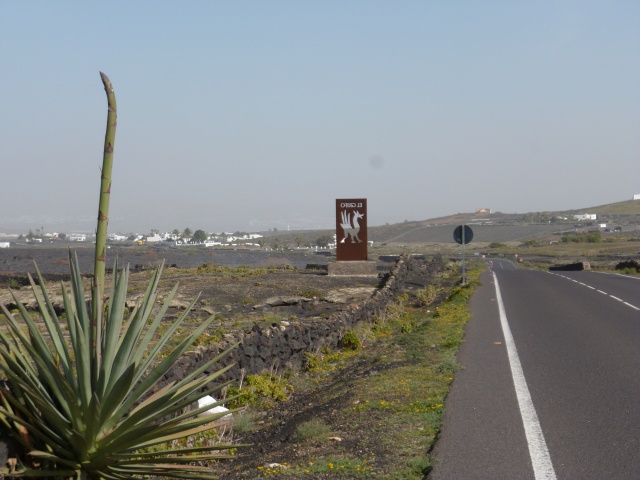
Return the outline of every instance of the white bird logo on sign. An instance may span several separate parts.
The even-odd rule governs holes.
[[[344,244],[346,240],[350,235],[351,239],[351,243],[362,243],[358,236],[360,229],[359,225],[358,220],[364,217],[364,214],[358,213],[360,212],[354,210],[351,221],[348,211],[344,210],[341,213],[341,218],[342,220],[340,226],[342,227],[344,234],[344,238],[339,242]]]

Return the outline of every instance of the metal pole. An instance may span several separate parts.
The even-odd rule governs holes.
[[[465,229],[466,225],[464,223],[462,226],[462,284],[465,285],[466,283],[465,259]]]

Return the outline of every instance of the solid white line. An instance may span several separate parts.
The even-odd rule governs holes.
[[[496,293],[496,299],[498,304],[501,323],[517,397],[534,472],[535,480],[555,480],[556,476],[540,424],[530,394],[524,375],[515,344],[506,316],[506,311],[502,299],[496,275],[492,272]]]

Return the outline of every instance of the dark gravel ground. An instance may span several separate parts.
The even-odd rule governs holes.
[[[184,309],[194,298],[199,297],[192,314],[198,318],[205,318],[212,314],[221,313],[232,322],[269,315],[276,315],[282,318],[293,316],[300,318],[328,315],[348,305],[362,301],[370,296],[382,279],[378,277],[352,277],[330,276],[326,275],[326,264],[336,258],[304,251],[285,252],[213,249],[202,247],[165,248],[164,247],[112,247],[108,252],[107,264],[112,266],[116,256],[121,264],[129,264],[131,271],[127,300],[132,306],[145,290],[153,271],[164,262],[164,268],[159,287],[161,297],[179,283],[179,287],[170,313]],[[62,307],[59,282],[69,280],[69,247],[34,246],[0,249],[0,302],[10,308],[16,308],[8,286],[28,308],[35,308],[33,296],[28,285],[27,273],[35,274],[34,261],[47,283],[53,304]],[[93,248],[86,246],[73,249],[78,258],[82,273],[89,276],[93,270]],[[394,262],[379,262],[380,277],[393,266]],[[306,297],[305,301],[296,301],[296,297]],[[246,270],[242,266],[253,267]]]
[[[112,266],[116,258],[122,264],[129,264],[132,270],[142,270],[156,267],[164,261],[166,266],[174,265],[179,268],[193,268],[206,263],[226,266],[279,267],[289,265],[301,270],[310,264],[327,264],[333,257],[308,250],[275,251],[239,249],[219,249],[196,246],[175,247],[149,246],[112,245],[107,252],[107,267]],[[82,274],[93,273],[94,251],[93,245],[68,243],[68,244],[28,246],[15,246],[0,250],[0,275],[10,275],[31,273],[35,272],[34,261],[40,270],[44,275],[68,275],[68,263],[69,251],[75,252],[78,258]]]

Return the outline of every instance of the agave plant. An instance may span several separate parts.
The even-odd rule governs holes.
[[[105,303],[105,243],[116,118],[115,96],[110,80],[101,73],[109,103],[109,111],[102,173],[94,271],[90,303],[86,300],[77,256],[70,251],[70,292],[62,285],[66,329],[62,329],[63,320],[56,313],[41,274],[36,266],[37,283],[29,276],[43,326],[43,333],[27,309],[13,296],[20,314],[18,319],[3,306],[6,328],[0,330],[0,375],[6,379],[0,382],[0,424],[11,429],[26,453],[20,464],[13,462],[9,469],[0,469],[1,476],[121,479],[147,476],[185,478],[215,478],[205,462],[229,456],[230,445],[217,444],[205,447],[175,447],[175,441],[214,429],[225,413],[208,413],[221,402],[195,408],[198,400],[226,386],[212,383],[230,367],[211,373],[214,364],[231,350],[209,360],[177,382],[163,383],[163,377],[211,323],[213,316],[186,336],[177,347],[168,348],[168,341],[172,340],[197,299],[174,321],[163,335],[157,334],[177,289],[177,284],[160,305],[157,291],[162,267],[155,272],[143,297],[130,314],[125,307],[129,273],[128,268],[118,269],[117,261],[111,281],[110,301]]]
[[[0,368],[7,381],[0,389],[2,400],[0,415],[6,425],[11,425],[28,454],[22,466],[11,474],[15,476],[37,476],[117,479],[148,475],[185,478],[214,478],[208,468],[192,463],[230,456],[222,451],[216,455],[211,452],[229,449],[230,445],[175,449],[143,453],[151,447],[161,445],[214,428],[224,413],[206,414],[214,405],[190,409],[197,400],[222,388],[224,383],[207,390],[206,386],[229,367],[204,375],[226,352],[208,361],[179,381],[159,387],[159,383],[174,363],[208,327],[213,318],[204,322],[178,345],[167,353],[167,341],[173,337],[195,301],[173,322],[165,334],[157,339],[157,331],[176,292],[176,285],[152,319],[161,267],[154,275],[143,298],[126,319],[125,302],[128,280],[128,268],[113,274],[111,300],[100,328],[101,345],[99,349],[91,340],[91,319],[85,299],[77,258],[70,252],[71,276],[71,293],[61,288],[69,333],[66,337],[39,272],[37,284],[29,277],[46,332],[41,332],[28,310],[16,300],[20,314],[18,321],[3,305],[7,328],[5,332],[0,331]]]

